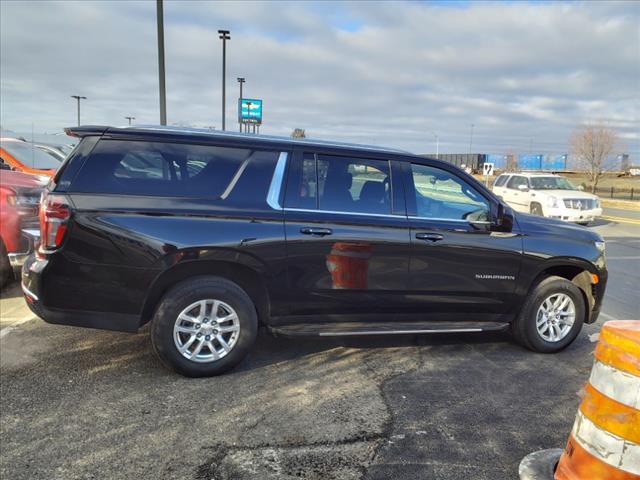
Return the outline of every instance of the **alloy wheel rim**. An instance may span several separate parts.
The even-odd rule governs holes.
[[[570,296],[564,293],[556,293],[547,297],[541,304],[536,315],[536,328],[541,338],[548,342],[554,343],[563,340],[567,335],[571,329],[575,321],[576,311],[574,302]]]
[[[216,299],[204,299],[193,303],[181,311],[174,324],[173,335],[175,345],[181,355],[191,361],[199,363],[208,363],[216,361],[228,355],[234,347],[239,337],[240,325],[237,313],[229,304]]]

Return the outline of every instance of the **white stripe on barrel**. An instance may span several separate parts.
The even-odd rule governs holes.
[[[572,435],[581,446],[593,456],[615,468],[640,476],[640,445],[615,435],[601,428],[592,422],[579,411],[578,412],[572,431]]]
[[[640,409],[640,378],[627,372],[622,371],[596,360],[594,363],[589,381],[591,385],[605,395],[610,398],[635,409]]]

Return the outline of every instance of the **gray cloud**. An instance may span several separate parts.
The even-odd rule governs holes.
[[[235,128],[236,75],[247,77],[246,95],[265,99],[265,133],[288,134],[293,127],[304,127],[312,136],[391,145],[421,152],[434,150],[433,131],[439,135],[442,151],[469,151],[470,124],[474,124],[474,151],[499,152],[512,148],[523,151],[564,152],[571,130],[582,121],[605,120],[622,135],[627,150],[637,159],[640,152],[639,108],[640,104],[640,10],[636,3],[473,3],[466,5],[412,3],[202,2],[169,2],[165,4],[168,122],[220,127],[220,78],[221,48],[216,29],[230,28],[232,39],[228,44],[227,117],[229,128]],[[89,96],[83,107],[84,123],[124,124],[124,115],[136,115],[138,123],[158,123],[155,2],[0,2],[0,110],[2,127],[17,130],[57,130],[76,121],[71,93]]]

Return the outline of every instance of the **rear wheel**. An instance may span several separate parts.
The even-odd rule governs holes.
[[[583,296],[579,288],[571,282],[561,277],[552,276],[544,279],[536,285],[527,298],[518,317],[511,325],[511,330],[517,342],[531,350],[543,353],[554,353],[565,348],[575,340],[582,326],[585,315],[585,304]]]
[[[247,294],[236,284],[220,277],[199,277],[181,283],[170,290],[161,300],[153,320],[151,330],[151,337],[154,350],[166,366],[186,376],[199,377],[218,375],[229,370],[239,363],[247,354],[255,340],[257,333],[257,314],[253,303]]]
[[[535,215],[542,216],[543,216],[543,210],[540,204],[536,203],[532,203],[530,206],[530,213]]]

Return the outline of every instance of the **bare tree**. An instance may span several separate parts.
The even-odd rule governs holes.
[[[514,149],[509,149],[506,154],[506,171],[510,172],[514,172],[517,171],[518,167],[518,156]]]
[[[291,136],[293,138],[306,138],[306,134],[304,129],[296,128],[292,131]]]
[[[576,159],[578,166],[587,173],[591,186],[592,192],[595,192],[599,181],[606,168],[606,162],[608,157],[613,153],[617,146],[618,142],[617,134],[611,129],[600,123],[595,124],[587,124],[577,129],[573,134],[570,141],[572,152]]]

